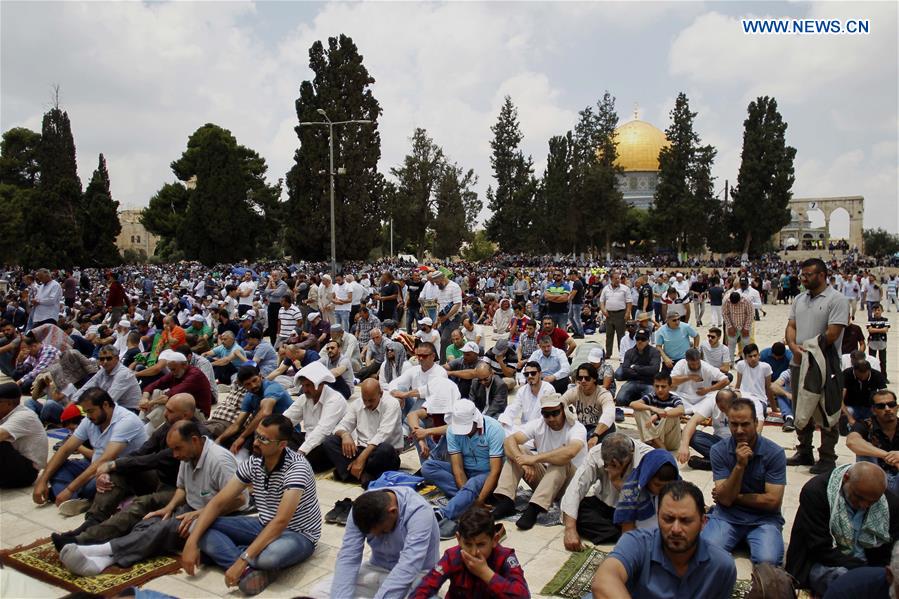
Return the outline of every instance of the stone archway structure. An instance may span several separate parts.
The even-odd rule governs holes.
[[[824,214],[825,224],[825,247],[830,241],[830,223],[831,215],[835,210],[842,208],[846,210],[849,216],[849,237],[848,242],[850,247],[857,248],[863,255],[864,251],[863,229],[864,201],[863,196],[847,196],[843,197],[795,198],[789,202],[789,209],[797,215],[801,221],[806,219],[809,211],[819,210]]]

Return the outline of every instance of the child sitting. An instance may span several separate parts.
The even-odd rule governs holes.
[[[445,599],[476,599],[492,597],[505,597],[528,598],[530,594],[522,568],[515,555],[514,550],[499,545],[500,534],[497,530],[490,510],[474,505],[460,517],[458,530],[455,536],[460,544],[447,550],[437,564],[422,580],[418,587],[409,595],[410,599],[425,599],[436,596],[445,581],[450,579],[450,586]]]

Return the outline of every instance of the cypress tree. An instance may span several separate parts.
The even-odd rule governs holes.
[[[120,263],[121,259],[114,241],[122,229],[117,214],[119,203],[111,198],[110,183],[105,156],[100,153],[98,167],[94,172],[85,192],[81,207],[81,229],[84,251],[89,263],[101,266],[108,266]]]

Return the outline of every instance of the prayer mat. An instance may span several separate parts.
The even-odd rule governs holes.
[[[566,599],[580,599],[591,591],[592,580],[595,572],[608,553],[590,546],[582,551],[573,553],[552,580],[539,592],[543,595],[562,597]],[[731,599],[743,599],[748,593],[750,586],[750,580],[737,580],[734,586]]]
[[[155,578],[177,572],[180,568],[180,562],[172,557],[162,556],[142,561],[127,569],[111,566],[98,576],[84,577],[73,574],[60,562],[58,553],[49,538],[42,538],[28,545],[0,551],[0,563],[15,569],[27,575],[74,593],[83,592],[113,597],[126,588],[142,585]]]
[[[521,517],[521,513],[527,506],[534,492],[530,488],[518,487],[515,503],[516,513],[505,518],[503,520],[511,522],[515,522]],[[540,526],[552,526],[561,525],[561,510],[559,501],[555,501],[547,511],[539,514],[536,521]]]

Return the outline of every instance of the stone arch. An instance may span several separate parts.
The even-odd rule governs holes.
[[[798,215],[807,217],[810,211],[819,210],[824,213],[824,225],[827,232],[824,240],[825,248],[831,239],[830,224],[832,215],[839,209],[845,210],[849,218],[848,242],[850,249],[857,248],[860,252],[864,253],[863,229],[864,207],[864,198],[860,196],[846,196],[844,197],[800,198],[793,198],[789,204],[789,208]]]

